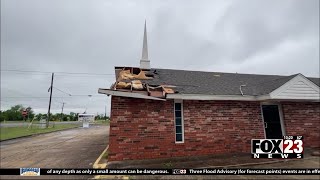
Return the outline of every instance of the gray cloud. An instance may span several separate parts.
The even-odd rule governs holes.
[[[1,69],[17,69],[56,72],[80,72],[113,74],[113,66],[138,66],[141,53],[144,18],[148,23],[148,36],[149,54],[152,67],[213,71],[288,75],[300,72],[305,75],[319,77],[319,1],[315,0],[302,1],[298,0],[268,1],[197,1],[193,0],[181,1],[108,1],[98,0],[94,1],[84,0],[57,1],[41,0],[1,0]],[[75,95],[84,95],[93,94],[93,97],[81,96],[68,97],[64,93],[54,90],[53,112],[60,112],[61,102],[66,102],[65,111],[83,112],[86,107],[90,113],[103,113],[106,104],[110,108],[110,98],[97,94],[97,88],[102,87],[109,87],[115,78],[111,75],[102,76],[84,75],[69,75],[57,73],[53,85],[60,89]],[[11,97],[49,97],[47,90],[50,84],[50,74],[38,73],[17,73],[1,72],[1,108],[5,109],[14,104],[32,105],[38,112],[46,112],[48,104],[48,98],[7,98]]]

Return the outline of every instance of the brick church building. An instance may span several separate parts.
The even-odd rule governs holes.
[[[192,156],[224,153],[243,152],[250,153],[251,139],[270,138],[280,138],[284,135],[300,135],[304,136],[305,147],[320,147],[320,105],[319,101],[320,85],[319,78],[306,77],[301,74],[295,74],[288,76],[247,74],[214,72],[190,71],[183,70],[163,69],[150,67],[150,62],[148,58],[147,35],[145,24],[142,57],[140,61],[140,67],[115,67],[116,78],[114,83],[109,89],[101,88],[97,91],[102,94],[111,95],[111,114],[109,144],[109,161],[161,158],[184,156]]]

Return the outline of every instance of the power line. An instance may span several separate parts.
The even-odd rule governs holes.
[[[49,98],[49,97],[1,97],[1,98]],[[53,98],[62,98],[62,97],[53,97]],[[63,98],[64,98],[64,97]]]
[[[105,95],[72,95],[71,97],[69,96],[65,96],[55,97],[51,97],[54,98],[72,98],[72,96],[85,97],[102,97]],[[50,98],[48,97],[0,97],[3,98]]]
[[[72,78],[77,78],[81,77],[88,78],[115,78],[113,74],[112,77],[110,73],[110,75],[103,75],[87,74],[88,75],[84,74],[55,74],[55,76]],[[45,76],[49,75],[48,73],[44,73],[28,72],[7,72],[1,71],[2,74],[2,72],[7,73],[11,73],[9,74],[14,73],[16,75],[41,75]]]
[[[26,70],[19,70],[5,69],[1,69],[1,72],[11,72],[26,73],[46,73],[51,74],[52,72],[46,71],[42,71]],[[92,73],[82,72],[53,72],[55,73],[63,74],[82,75],[104,75],[102,76],[109,75],[113,75],[114,77],[114,74],[97,73]]]
[[[53,86],[53,88],[61,92],[69,95],[69,96],[73,96],[71,94],[61,90]]]
[[[22,92],[18,90],[12,89],[5,86],[2,87],[1,85],[1,88],[4,88],[10,91],[13,91],[23,96],[30,96],[30,95],[24,92]]]

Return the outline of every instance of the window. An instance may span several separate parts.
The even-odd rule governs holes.
[[[175,125],[175,142],[178,143],[183,143],[184,141],[184,133],[183,112],[183,105],[182,101],[178,101],[176,99],[174,103],[174,107]]]

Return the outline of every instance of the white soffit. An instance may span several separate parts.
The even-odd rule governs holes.
[[[270,94],[271,99],[286,99],[291,100],[289,99],[302,100],[319,100],[320,98],[319,94],[320,92],[320,88],[315,84],[311,81],[301,74],[299,74],[293,78],[272,92]]]
[[[141,94],[137,93],[128,92],[118,91],[107,89],[103,89],[99,88],[98,93],[103,94],[118,96],[125,97],[139,98],[144,99],[149,99],[156,100],[167,101],[164,99],[154,97]]]

